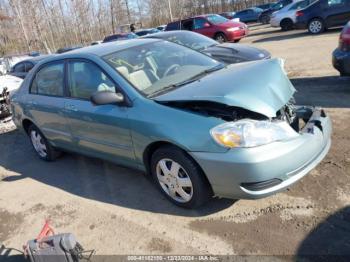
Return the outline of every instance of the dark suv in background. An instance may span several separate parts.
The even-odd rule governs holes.
[[[350,19],[350,0],[320,0],[315,2],[307,7],[296,12],[296,27],[300,29],[307,29],[312,34],[318,34],[331,27],[344,26]]]

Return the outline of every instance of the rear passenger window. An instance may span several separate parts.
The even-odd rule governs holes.
[[[87,62],[80,62],[70,62],[69,65],[68,73],[70,96],[75,98],[84,99],[89,99],[95,92],[104,91],[108,91],[115,92],[116,90],[114,83],[105,75],[99,67],[91,63]]]
[[[55,64],[47,65],[41,69],[37,72],[33,81],[30,89],[31,93],[43,95],[56,96],[63,96],[64,92],[64,63],[57,63]]]

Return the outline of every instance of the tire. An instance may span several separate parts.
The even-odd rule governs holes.
[[[176,205],[185,208],[196,208],[201,206],[207,202],[213,195],[209,184],[200,168],[195,161],[188,156],[187,153],[176,147],[172,146],[166,146],[160,148],[153,153],[151,160],[151,171],[152,177],[156,185],[166,198]]]
[[[284,31],[288,31],[293,29],[294,25],[293,21],[290,19],[283,19],[280,24],[281,30]]]
[[[262,24],[268,24],[270,21],[270,17],[266,15],[263,15],[260,19]]]
[[[217,42],[222,43],[227,42],[227,39],[224,33],[217,33],[214,38]]]
[[[238,39],[234,40],[234,43],[236,43],[240,42],[241,39]]]
[[[33,148],[39,157],[41,159],[47,161],[52,161],[56,159],[57,157],[61,155],[61,152],[57,150],[51,145],[50,144],[42,133],[35,125],[31,125],[28,129],[28,134]]]
[[[310,20],[310,21],[308,25],[308,29],[309,33],[314,34],[319,34],[325,31],[325,25],[323,20],[318,18],[317,18]]]

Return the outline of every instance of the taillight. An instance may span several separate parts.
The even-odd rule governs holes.
[[[350,26],[345,26],[340,35],[339,42],[339,48],[343,51],[350,51]]]
[[[305,14],[301,11],[297,11],[296,13],[296,17],[299,17],[304,15]]]

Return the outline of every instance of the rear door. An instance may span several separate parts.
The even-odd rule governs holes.
[[[323,11],[325,14],[327,27],[337,26],[341,26],[346,24],[350,19],[350,10],[349,1],[347,0],[324,0],[322,4]]]
[[[64,73],[65,66],[64,61],[58,61],[41,66],[32,80],[25,109],[32,118],[34,122],[43,133],[47,139],[53,142],[55,146],[66,148],[70,148],[72,140],[68,124],[64,115],[64,106],[66,99]]]
[[[123,164],[127,164],[134,159],[134,152],[129,127],[128,116],[129,108],[116,105],[104,105],[94,106],[90,101],[90,96],[96,92],[105,91],[110,91],[115,92],[120,90],[107,74],[98,66],[89,60],[74,60],[68,61],[68,78],[69,98],[64,105],[66,116],[68,120],[73,138],[79,151],[110,160]]]

